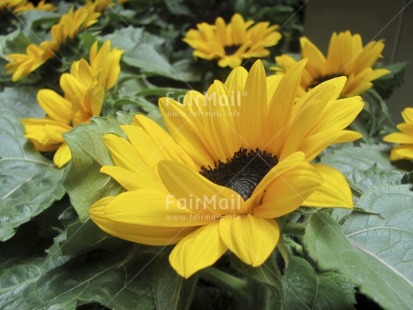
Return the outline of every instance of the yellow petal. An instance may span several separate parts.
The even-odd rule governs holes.
[[[301,50],[302,58],[308,58],[308,63],[306,67],[309,72],[310,72],[312,76],[316,77],[317,76],[324,76],[324,69],[326,64],[326,60],[324,56],[316,46],[309,40],[305,37],[300,38]]]
[[[203,116],[192,112],[189,107],[174,100],[167,98],[159,98],[159,105],[162,116],[166,126],[172,137],[188,154],[199,166],[208,165],[214,166],[214,160],[209,149],[207,142],[205,141],[204,128],[200,120]],[[199,103],[188,101],[187,105],[196,105]],[[192,96],[187,94],[188,98]]]
[[[271,135],[268,142],[272,144],[271,148],[271,152],[276,155],[279,155],[283,146],[279,141],[286,141],[286,133],[288,129],[298,89],[300,84],[302,73],[306,64],[306,60],[303,60],[291,67],[283,77],[279,83],[273,95],[269,106],[268,121],[271,125],[270,130]]]
[[[259,147],[266,143],[263,137],[263,127],[267,112],[267,98],[266,77],[264,67],[261,61],[257,60],[252,67],[248,75],[245,85],[245,95],[242,97],[240,111],[240,127],[238,130],[242,140],[241,141],[242,145],[247,148],[254,149]]]
[[[344,130],[339,131],[326,131],[314,134],[307,137],[303,140],[298,150],[304,152],[306,156],[307,161],[311,161],[323,151],[327,147],[332,144],[337,143],[341,143],[354,141],[361,138],[363,136],[359,133],[354,131]]]
[[[81,102],[83,101],[78,98],[83,98],[86,93],[88,85],[84,85],[81,81],[77,80],[74,76],[68,73],[65,73],[61,76],[60,81],[60,85],[65,95],[65,98],[72,102],[77,101]],[[82,107],[85,111],[90,112],[87,108],[86,106],[82,106]]]
[[[233,114],[233,103],[231,103],[225,86],[219,81],[215,81],[209,88],[205,96],[206,100],[206,104],[203,110],[205,114],[204,116],[204,125],[206,130],[205,134],[211,137],[213,137],[214,145],[210,147],[214,150],[215,160],[219,160],[224,161],[232,157],[234,153],[240,148],[239,137],[234,120],[235,118]]]
[[[225,214],[240,214],[246,211],[244,201],[238,193],[224,186],[217,185],[194,171],[181,164],[170,161],[161,161],[158,166],[159,173],[162,180],[167,189],[181,201],[185,201],[186,206],[196,213],[216,215]]]
[[[321,113],[316,121],[311,134],[318,132],[326,131],[343,130],[352,123],[363,108],[364,104],[361,98],[357,96],[343,99],[330,101],[326,106],[325,110]]]
[[[313,166],[321,176],[323,181],[320,187],[311,194],[302,204],[303,206],[316,207],[336,207],[351,208],[353,207],[353,203],[351,190],[347,181],[343,174],[337,170],[331,167],[321,164],[317,164]]]
[[[404,159],[408,159],[413,160],[413,145],[400,145],[402,146],[398,146],[392,149],[390,159],[392,161]]]
[[[245,42],[245,22],[243,18],[240,14],[234,14],[231,20],[231,31],[233,43],[235,45],[240,45]]]
[[[301,152],[297,152],[292,154],[283,160],[278,162],[276,166],[272,168],[256,187],[251,196],[247,201],[248,209],[250,209],[261,203],[263,196],[270,185],[274,180],[280,177],[285,173],[297,167],[302,163],[305,162],[305,154]]]
[[[107,206],[114,197],[105,197],[94,204],[89,210],[89,214],[92,220],[104,231],[116,237],[130,241],[148,245],[153,245],[157,246],[174,244],[178,242],[187,235],[198,228],[196,227],[187,227],[185,228],[177,227],[144,226],[133,223],[121,223],[108,218],[105,214],[105,210]]]
[[[212,265],[227,251],[227,248],[220,238],[218,224],[217,222],[202,227],[187,236],[176,245],[172,251],[169,257],[170,264],[176,272],[184,278],[188,278],[196,272]]]
[[[103,139],[105,144],[109,151],[112,159],[114,161],[115,165],[124,168],[128,170],[133,171],[139,172],[143,164],[135,150],[129,142],[125,139],[120,137],[113,134],[106,134]]]
[[[402,112],[402,116],[405,121],[405,122],[413,124],[413,108],[405,108]]]
[[[385,136],[383,139],[384,141],[389,142],[403,144],[413,144],[413,136],[403,133],[396,132]]]
[[[324,87],[320,88],[315,92],[311,92],[311,96],[305,96],[305,101],[299,106],[303,107],[297,112],[289,132],[289,136],[280,155],[280,160],[294,152],[299,150],[299,146],[306,135],[312,131],[313,127],[317,125],[316,121],[328,102],[335,90],[335,88],[331,85],[325,85]]]
[[[225,82],[225,85],[230,93],[234,93],[236,96],[238,92],[240,94],[244,91],[244,87],[248,76],[248,73],[246,69],[242,67],[238,67],[231,71]]]
[[[114,197],[106,207],[104,211],[104,215],[106,219],[122,224],[133,224],[145,226],[180,227],[186,227],[204,225],[216,220],[215,217],[198,216],[194,216],[194,213],[189,210],[185,204],[177,200],[174,195],[151,189],[139,189],[132,191],[127,191]]]
[[[69,146],[65,143],[63,143],[57,150],[53,158],[53,160],[56,166],[60,168],[62,167],[70,161],[72,157],[71,154],[71,152]]]
[[[322,180],[320,176],[313,166],[304,162],[287,172],[282,174],[272,182],[265,193],[261,205],[255,208],[253,212],[254,216],[265,218],[276,218],[292,212],[299,208],[304,201],[316,190],[320,187]]]
[[[166,191],[165,187],[163,186],[161,181],[157,177],[152,170],[143,164],[139,171],[131,171],[121,167],[113,166],[103,166],[100,171],[101,173],[105,173],[113,178],[123,187],[127,190],[131,191],[136,189],[147,188],[155,189],[161,191]]]
[[[189,156],[185,152],[171,137],[165,130],[152,120],[146,116],[140,115],[136,115],[135,120],[146,132],[148,136],[156,147],[155,151],[161,153],[165,159],[180,162],[195,169],[198,167]],[[127,133],[129,138],[131,136]],[[126,126],[121,128],[126,128]],[[136,147],[136,143],[134,146]],[[139,149],[143,147],[141,146]]]
[[[37,94],[37,100],[42,108],[51,119],[64,123],[68,124],[71,120],[72,106],[71,102],[67,100],[52,90],[46,89],[40,89]]]
[[[219,233],[223,242],[228,248],[232,252],[244,262],[249,265],[257,267],[263,264],[271,254],[275,248],[279,240],[280,232],[278,225],[274,220],[261,219],[249,214],[241,217],[223,217],[219,223]]]

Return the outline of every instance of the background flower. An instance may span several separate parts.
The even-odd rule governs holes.
[[[52,26],[51,31],[52,41],[43,41],[40,45],[30,44],[27,46],[25,54],[18,53],[14,53],[6,55],[9,62],[5,67],[8,74],[12,74],[12,81],[17,81],[27,76],[41,66],[48,60],[54,57],[59,49],[62,43],[69,39],[73,39],[76,34],[85,29],[91,26],[97,22],[101,13],[95,12],[95,5],[90,5],[87,7],[81,7],[75,10],[72,6],[67,14],[63,14],[58,23]]]
[[[413,108],[405,108],[402,113],[402,116],[405,122],[397,125],[397,129],[401,131],[384,136],[383,140],[387,142],[402,144],[392,149],[390,157],[390,160],[394,161],[402,159],[406,159],[413,160]]]
[[[255,57],[264,57],[270,54],[267,48],[276,45],[281,38],[281,34],[277,31],[278,25],[270,26],[270,22],[260,22],[256,24],[252,21],[245,22],[243,18],[240,14],[234,14],[231,19],[231,22],[227,25],[221,16],[217,18],[214,25],[203,23],[197,25],[198,30],[192,29],[187,32],[186,36],[183,40],[195,49],[193,53],[194,56],[210,60],[214,59],[218,59],[218,65],[222,67],[229,67],[234,68],[241,65],[243,59]]]
[[[43,152],[57,150],[54,156],[54,161],[57,166],[61,167],[67,163],[71,158],[70,150],[64,140],[62,135],[81,123],[89,122],[91,117],[100,115],[104,100],[106,90],[114,86],[120,70],[119,62],[123,52],[115,48],[111,50],[109,40],[98,50],[96,41],[90,49],[89,63],[84,59],[74,62],[72,65],[70,73],[63,74],[60,79],[60,86],[64,94],[64,97],[52,90],[46,89],[40,90],[37,94],[37,99],[41,107],[47,115],[44,119],[37,119],[31,118],[22,120],[25,128],[25,137],[32,141],[36,149]]]
[[[326,58],[322,53],[310,40],[305,37],[300,38],[301,50],[301,57],[309,59],[301,82],[302,94],[322,82],[335,77],[342,76],[346,76],[348,79],[341,93],[341,97],[346,97],[358,95],[372,87],[372,81],[390,72],[386,69],[372,69],[373,66],[381,55],[384,45],[383,41],[372,41],[363,47],[361,38],[359,34],[352,35],[348,30],[347,32],[333,33]],[[297,62],[290,55],[282,55],[275,58],[277,66],[272,68],[279,74],[282,74]]]

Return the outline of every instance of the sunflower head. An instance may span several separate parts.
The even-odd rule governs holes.
[[[330,144],[351,141],[360,138],[359,134],[345,129],[362,109],[363,105],[359,97],[336,100],[346,81],[345,77],[333,79],[316,87],[297,101],[297,94],[305,62],[301,62],[294,66],[283,76],[266,77],[262,61],[257,61],[248,73],[242,66],[234,69],[225,82],[215,81],[205,94],[189,90],[182,103],[168,98],[161,98],[159,104],[167,131],[146,116],[137,115],[133,124],[121,126],[128,139],[112,134],[104,135],[104,141],[115,164],[102,167],[101,172],[113,177],[126,190],[116,196],[106,197],[96,202],[89,211],[92,220],[105,231],[120,238],[149,245],[161,245],[176,244],[170,255],[170,264],[182,277],[188,277],[197,271],[211,265],[229,250],[250,266],[259,266],[267,259],[276,246],[280,235],[280,229],[275,219],[291,212],[302,206],[341,207],[351,208],[353,204],[350,189],[343,175],[333,168],[319,164],[313,165],[309,162]]]
[[[358,33],[353,35],[348,31],[345,32],[333,33],[329,45],[327,56],[324,56],[320,50],[308,39],[305,36],[300,39],[302,58],[307,58],[308,62],[301,83],[301,88],[300,95],[313,88],[319,84],[334,77],[347,76],[347,81],[341,93],[341,97],[348,97],[358,95],[372,87],[372,81],[390,72],[386,69],[373,69],[372,67],[381,56],[384,45],[384,41],[371,41],[367,45],[363,46],[361,37]],[[282,74],[297,62],[290,55],[282,55],[275,58],[277,66],[272,68],[279,74]]]
[[[219,17],[215,20],[215,24],[211,25],[206,23],[201,23],[197,25],[197,30],[193,29],[189,30],[183,40],[195,49],[193,55],[207,60],[218,59],[218,65],[222,67],[229,67],[234,68],[240,65],[243,59],[254,57],[264,57],[269,55],[268,47],[276,45],[281,38],[281,34],[277,31],[278,25],[270,26],[269,22],[261,22],[254,24],[254,21],[245,21],[240,14],[236,14],[231,18],[231,22],[227,25],[223,19]]]
[[[90,50],[90,63],[85,59],[73,62],[70,73],[64,73],[60,79],[60,85],[64,95],[61,95],[52,90],[46,89],[41,89],[37,94],[37,100],[40,106],[46,112],[46,117],[42,119],[23,119],[22,121],[25,128],[25,137],[31,140],[38,151],[52,151],[57,150],[54,156],[54,161],[57,166],[61,167],[67,163],[71,158],[71,154],[69,149],[63,138],[63,134],[69,131],[75,126],[82,123],[89,122],[91,117],[100,115],[104,100],[106,90],[112,87],[115,83],[120,70],[119,62],[123,51],[116,49],[110,49],[110,41],[106,41],[98,51],[97,41],[92,46]]]
[[[397,124],[397,128],[400,132],[391,133],[383,138],[384,141],[394,143],[401,144],[393,148],[390,156],[390,160],[394,161],[404,159],[413,160],[413,108],[409,107],[410,108],[405,108],[402,112],[402,116],[404,120],[404,123]]]
[[[5,57],[10,61],[5,67],[8,74],[12,74],[12,81],[17,81],[27,76],[41,66],[49,59],[54,57],[56,52],[60,49],[61,44],[69,39],[73,39],[77,33],[91,26],[97,22],[100,14],[92,9],[84,7],[75,10],[72,6],[68,13],[62,15],[58,23],[52,26],[51,31],[52,40],[43,42],[39,45],[29,44],[26,50],[26,54],[9,54]],[[40,1],[39,5],[44,5],[45,9],[47,5]]]
[[[32,2],[22,1],[27,3],[25,3],[17,7],[14,11],[15,13],[22,12],[33,10],[46,11],[52,11],[56,10],[56,8],[53,4],[49,3],[45,3],[47,2],[43,0],[41,1],[39,1],[35,7]]]

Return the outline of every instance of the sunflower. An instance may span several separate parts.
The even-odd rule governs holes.
[[[123,51],[115,49],[110,50],[110,41],[108,41],[98,50],[96,41],[92,46],[90,52],[90,64],[84,59],[77,61],[72,64],[70,73],[63,74],[60,79],[60,84],[64,97],[52,90],[46,89],[41,89],[37,94],[37,101],[47,115],[44,119],[39,119],[31,118],[22,120],[25,130],[25,137],[31,140],[35,147],[38,151],[45,152],[57,150],[54,156],[54,161],[57,167],[63,167],[71,158],[71,154],[69,149],[63,138],[63,134],[72,130],[74,126],[82,123],[89,122],[91,117],[100,115],[105,95],[106,90],[112,88],[115,83],[120,70],[119,62]]]
[[[402,144],[392,149],[390,157],[390,161],[394,161],[402,159],[406,159],[413,160],[413,108],[405,108],[402,112],[402,116],[405,122],[397,125],[397,128],[401,131],[387,135],[382,139],[387,142]]]
[[[169,98],[161,98],[159,104],[167,131],[145,116],[137,115],[133,124],[121,126],[128,139],[112,134],[105,135],[104,140],[115,166],[103,166],[100,171],[115,179],[126,191],[115,196],[106,197],[94,203],[89,212],[93,221],[107,233],[134,242],[150,245],[163,245],[176,244],[169,257],[172,267],[182,276],[187,278],[199,270],[213,265],[228,249],[250,266],[259,266],[267,259],[276,246],[280,235],[280,228],[274,219],[294,211],[301,206],[340,207],[352,208],[352,196],[347,182],[341,173],[328,166],[310,163],[324,148],[333,143],[347,142],[360,138],[361,134],[345,129],[363,108],[360,96],[336,100],[346,81],[345,76],[322,83],[296,102],[296,96],[305,62],[299,62],[283,76],[266,77],[262,62],[257,60],[248,73],[242,66],[234,69],[225,82],[215,81],[204,95],[195,91],[188,91],[182,104]]]
[[[15,53],[6,55],[9,61],[9,62],[5,67],[8,74],[12,74],[12,81],[17,81],[27,76],[41,66],[49,59],[53,58],[58,50],[60,49],[61,44],[65,42],[69,39],[73,39],[77,33],[91,26],[97,22],[100,15],[100,13],[94,11],[95,6],[93,5],[87,8],[83,7],[76,10],[72,7],[67,14],[63,14],[58,23],[52,26],[51,31],[52,40],[43,42],[39,45],[33,44],[29,44],[25,54]]]
[[[242,59],[254,57],[264,57],[270,54],[267,47],[273,46],[277,44],[281,37],[280,33],[276,31],[279,27],[276,25],[270,26],[269,22],[260,22],[254,25],[254,21],[249,21],[245,22],[243,18],[240,14],[233,14],[231,21],[227,26],[222,17],[217,18],[214,25],[203,23],[197,24],[198,30],[190,29],[183,40],[194,49],[193,55],[207,60],[218,59],[218,65],[222,67],[229,67],[234,68],[241,65]]]
[[[309,40],[305,37],[300,38],[301,50],[301,57],[309,59],[301,82],[301,90],[299,96],[319,84],[329,79],[340,76],[347,76],[347,81],[341,93],[341,97],[348,97],[358,95],[372,87],[372,81],[390,72],[386,69],[371,69],[381,55],[384,45],[383,41],[372,41],[363,47],[362,40],[359,34],[352,35],[349,31],[338,33],[333,33],[330,42],[327,57]],[[297,62],[290,55],[282,55],[274,58],[278,66],[272,68],[279,74],[283,74]]]
[[[32,10],[47,11],[52,11],[56,10],[56,8],[53,4],[49,3],[45,3],[47,2],[43,0],[41,1],[39,1],[36,6],[31,2],[27,1],[23,1],[24,3],[16,8],[14,11],[15,12],[23,12]]]

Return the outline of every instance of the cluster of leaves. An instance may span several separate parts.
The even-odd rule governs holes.
[[[12,84],[4,71],[0,72],[0,253],[0,308],[5,309],[176,309],[210,309],[214,308],[259,309],[352,309],[361,293],[385,309],[413,309],[413,274],[411,251],[413,247],[412,212],[413,194],[410,162],[396,168],[388,161],[389,146],[376,142],[389,118],[384,100],[399,83],[403,65],[390,66],[392,75],[377,81],[376,88],[363,95],[368,106],[355,126],[365,134],[365,141],[356,146],[350,144],[329,149],[318,160],[343,172],[351,183],[357,207],[352,211],[302,210],[281,220],[283,236],[278,248],[263,266],[254,268],[245,265],[229,253],[216,264],[185,281],[169,267],[168,257],[171,247],[148,247],[117,239],[101,231],[87,216],[88,207],[99,198],[119,193],[123,190],[112,178],[99,173],[100,167],[113,163],[101,139],[105,133],[123,134],[119,126],[130,123],[135,113],[143,113],[163,124],[155,100],[168,93],[179,96],[191,88],[203,91],[213,78],[223,77],[229,72],[205,61],[194,62],[189,48],[180,42],[186,30],[200,21],[213,22],[216,16],[230,17],[235,10],[254,20],[270,20],[283,26],[284,41],[279,48],[295,51],[298,36],[302,31],[301,13],[286,22],[294,11],[301,12],[304,1],[291,0],[267,1],[236,0],[232,5],[221,1],[131,0],[124,6],[117,5],[104,12],[98,24],[65,46],[57,58],[18,84]],[[23,136],[21,118],[45,116],[35,101],[38,88],[57,89],[59,74],[68,70],[73,60],[83,57],[95,40],[111,40],[112,46],[125,50],[122,60],[122,71],[115,89],[111,91],[106,99],[102,117],[93,119],[92,124],[78,126],[64,137],[74,154],[71,163],[64,169],[56,169],[48,157],[38,153]],[[2,57],[11,52],[23,52],[26,44],[47,38],[48,29],[70,5],[60,1],[57,12],[26,12],[11,22],[6,34],[0,36],[0,53]]]

